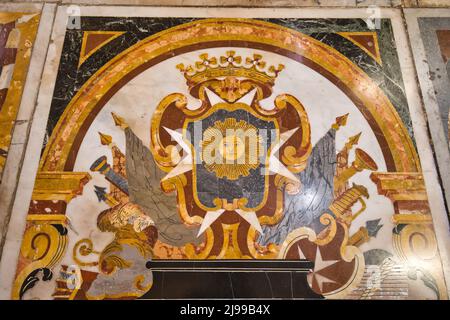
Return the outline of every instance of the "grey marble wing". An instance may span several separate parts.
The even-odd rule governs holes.
[[[177,209],[177,201],[175,193],[164,193],[160,186],[160,181],[165,175],[157,166],[150,151],[134,133],[130,128],[125,128],[126,142],[126,171],[128,180],[130,201],[140,206],[149,217],[154,221],[158,231],[160,241],[175,246],[181,246],[188,243],[199,244],[203,241],[203,237],[197,237],[198,230],[198,226],[189,226],[183,223]]]
[[[284,194],[284,214],[282,220],[276,225],[263,227],[263,234],[259,237],[258,242],[261,245],[266,245],[270,243],[281,244],[290,232],[301,227],[309,227],[319,233],[324,226],[319,221],[320,216],[327,211],[329,206],[333,200],[333,180],[335,172],[336,162],[335,135],[336,130],[330,129],[315,145],[309,158],[305,170],[297,174],[302,184],[300,193],[294,195]]]

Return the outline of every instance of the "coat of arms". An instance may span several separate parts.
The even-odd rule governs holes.
[[[314,20],[219,18],[211,19],[160,18],[150,17],[108,17],[107,30],[66,30],[57,55],[46,63],[58,74],[53,96],[48,92],[47,70],[38,102],[40,110],[51,100],[46,137],[35,181],[28,178],[15,202],[27,199],[34,184],[12,291],[13,298],[33,297],[39,280],[54,280],[54,299],[200,298],[390,298],[447,297],[424,177],[414,142],[408,110],[409,93],[403,94],[401,78],[389,78],[391,71],[403,69],[396,56],[384,54],[394,50],[392,28],[388,19],[383,20],[383,30],[365,30],[354,18],[320,22],[326,31],[317,34]],[[83,28],[106,22],[105,17],[83,17]],[[24,213],[14,204],[15,219]],[[27,166],[35,162],[34,157],[25,157]],[[70,52],[79,45],[79,57]],[[378,47],[378,37],[383,34],[383,45]],[[408,285],[412,278],[422,286]],[[34,154],[37,143],[28,144]],[[423,284],[432,291],[423,294]]]
[[[301,102],[292,95],[282,94],[275,97],[271,108],[261,106],[259,101],[271,97],[276,77],[284,69],[283,65],[268,67],[260,54],[244,58],[229,50],[225,55],[218,58],[202,54],[194,66],[177,65],[186,79],[190,94],[201,101],[198,107],[189,106],[187,97],[180,93],[168,94],[158,105],[152,117],[150,147],[146,147],[121,116],[113,114],[114,123],[123,129],[126,137],[126,154],[122,153],[108,135],[100,133],[102,144],[111,146],[114,160],[113,166],[109,165],[104,155],[92,164],[91,170],[102,173],[111,184],[111,192],[107,194],[104,188],[96,187],[98,199],[106,202],[112,207],[98,216],[98,226],[101,230],[115,232],[116,240],[101,253],[98,264],[106,275],[127,265],[117,252],[130,245],[140,252],[139,265],[153,257],[156,251],[170,253],[170,258],[199,259],[284,259],[317,262],[316,269],[310,270],[309,285],[318,295],[335,291],[361,273],[361,257],[357,250],[343,258],[336,249],[348,240],[346,233],[353,219],[366,209],[364,199],[369,196],[366,187],[359,185],[349,186],[348,179],[364,169],[377,170],[377,165],[365,151],[356,148],[355,161],[350,165],[348,161],[350,152],[358,142],[360,134],[351,137],[343,149],[336,154],[335,139],[337,130],[347,122],[348,114],[338,117],[327,133],[312,148],[308,116]],[[321,250],[333,255],[332,265],[343,270],[343,278],[337,281],[318,275],[323,260]],[[382,227],[374,220],[370,228],[362,230],[351,242],[364,243]],[[93,253],[92,243],[85,239],[78,242],[74,249],[74,258],[82,265],[77,256]],[[362,206],[355,214],[351,208],[358,201]],[[141,294],[150,288],[142,285]]]
[[[152,152],[159,167],[168,173],[162,180],[162,186],[166,193],[176,189],[180,214],[184,223],[190,225],[201,224],[196,236],[201,236],[206,230],[206,246],[191,251],[194,256],[205,258],[213,256],[219,258],[252,258],[258,254],[254,246],[248,244],[253,243],[257,233],[262,234],[261,225],[277,223],[281,217],[283,205],[283,191],[287,184],[291,190],[300,188],[300,181],[294,174],[304,169],[311,150],[309,121],[304,108],[295,97],[287,94],[277,96],[271,109],[263,109],[258,102],[270,96],[274,82],[283,65],[266,67],[263,57],[257,54],[244,59],[233,51],[229,51],[219,58],[202,54],[194,66],[177,65],[186,78],[191,96],[201,100],[201,105],[195,109],[187,105],[185,96],[175,93],[163,98],[154,115],[152,126]]]

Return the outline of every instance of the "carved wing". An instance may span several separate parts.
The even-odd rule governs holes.
[[[170,245],[177,246],[181,246],[189,243],[198,244],[202,242],[203,238],[197,238],[198,226],[189,226],[183,223],[177,209],[177,201],[175,193],[168,194],[163,192],[160,186],[160,180],[163,178],[164,174],[156,165],[150,151],[134,133],[130,128],[125,128],[126,142],[126,169],[128,180],[130,201],[140,206],[144,211],[154,222],[159,234],[160,240]]]
[[[335,146],[335,129],[330,129],[315,145],[309,158],[305,170],[297,174],[301,182],[301,191],[295,195],[290,195],[285,192],[284,205],[284,214],[282,220],[277,224],[273,226],[264,226],[263,231],[263,235],[259,237],[258,242],[261,245],[266,245],[270,243],[281,244],[291,231],[301,227],[309,227],[318,232],[324,227],[319,220],[320,216],[326,211],[333,200],[333,180],[335,172],[336,155]]]

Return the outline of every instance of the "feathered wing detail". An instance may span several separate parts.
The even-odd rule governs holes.
[[[203,241],[203,237],[197,238],[198,226],[189,226],[183,223],[177,209],[177,201],[175,193],[165,193],[161,190],[160,181],[164,177],[164,173],[157,167],[150,151],[134,133],[130,128],[125,128],[126,142],[126,171],[128,179],[130,201],[140,206],[144,211],[154,222],[159,234],[160,240],[163,242],[173,246],[182,246],[188,243],[199,244]]]
[[[270,243],[281,244],[289,233],[294,230],[301,227],[309,227],[318,232],[324,227],[319,220],[320,216],[327,211],[329,206],[333,200],[333,180],[335,172],[336,159],[335,138],[335,129],[330,129],[315,145],[309,158],[305,170],[295,175],[301,180],[301,191],[295,195],[284,194],[284,214],[282,220],[276,225],[263,227],[263,234],[258,240],[259,245],[266,245]]]

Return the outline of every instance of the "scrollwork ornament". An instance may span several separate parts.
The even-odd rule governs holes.
[[[33,287],[38,280],[37,274],[42,271],[43,273],[43,281],[51,280],[51,270],[64,254],[67,247],[67,235],[65,226],[54,225],[49,221],[44,221],[40,222],[36,221],[29,226],[25,232],[21,249],[21,256],[31,262],[19,272],[15,280],[12,291],[12,299],[21,299],[27,290]]]

